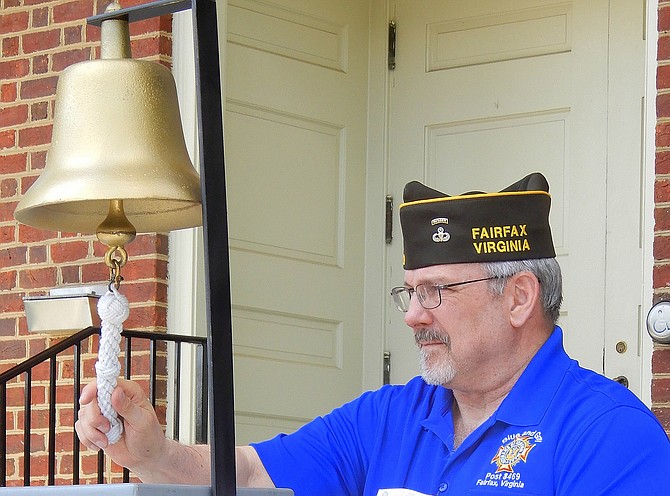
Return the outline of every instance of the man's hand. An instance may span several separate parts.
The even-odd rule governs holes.
[[[95,382],[90,383],[81,391],[79,417],[75,425],[76,431],[82,443],[93,450],[104,449],[106,454],[118,464],[128,468],[144,480],[143,474],[149,475],[154,467],[160,466],[160,458],[168,452],[167,446],[168,442],[151,404],[138,384],[120,378],[111,398],[112,406],[123,420],[124,428],[123,435],[117,443],[110,445],[106,435],[110,429],[109,421],[102,415],[97,403],[97,390]]]
[[[124,428],[122,436],[117,443],[110,445],[106,435],[110,429],[109,421],[102,415],[97,403],[97,390],[95,381],[84,387],[80,399],[79,418],[75,424],[75,428],[81,442],[89,448],[96,450],[103,449],[108,456],[118,464],[128,468],[144,482],[165,483],[200,484],[205,485],[210,484],[210,450],[208,445],[184,445],[165,437],[161,426],[151,405],[143,391],[136,383],[118,378],[117,388],[113,391],[111,399],[112,406],[123,420]],[[242,486],[249,486],[273,488],[274,485],[255,450],[251,446],[237,447],[237,485]]]

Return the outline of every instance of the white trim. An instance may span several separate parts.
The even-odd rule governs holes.
[[[196,309],[194,305],[197,279],[197,240],[200,229],[187,229],[171,232],[169,236],[169,274],[167,318],[169,332],[183,334],[196,335]],[[195,75],[192,16],[192,12],[188,10],[173,15],[173,73],[176,83],[183,128],[187,149],[195,167],[199,170],[197,149],[198,145],[197,133]]]
[[[206,327],[199,323],[204,315],[203,298],[199,298],[199,292],[204,293],[204,272],[199,262],[202,258],[202,228],[169,232],[169,273],[167,316],[167,331],[172,334],[201,335],[206,332]],[[192,12],[189,10],[173,14],[173,73],[177,89],[186,145],[192,161],[198,170],[196,102]],[[194,398],[195,374],[187,372],[195,369],[195,361],[194,350],[184,350],[182,368],[182,384],[180,440],[192,443],[195,439],[192,417],[195,407],[191,404]],[[173,425],[172,410],[169,406],[166,413],[168,426]],[[172,396],[173,380],[168,380],[168,397]],[[167,373],[172,377],[172,370]],[[168,367],[172,368],[172,360]]]
[[[369,59],[368,143],[366,192],[366,219],[364,317],[363,390],[377,389],[382,383],[384,342],[386,329],[386,289],[387,285],[386,262],[386,252],[383,228],[378,222],[385,217],[385,199],[388,189],[388,72],[386,64],[387,50],[387,28],[389,20],[389,0],[370,0]],[[395,226],[395,230],[399,232],[399,226]]]

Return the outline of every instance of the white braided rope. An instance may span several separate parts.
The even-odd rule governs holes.
[[[100,299],[97,306],[99,315],[101,319],[101,335],[98,355],[98,360],[95,365],[96,371],[98,403],[102,414],[110,421],[111,429],[107,435],[109,444],[114,444],[120,439],[123,428],[122,423],[111,404],[111,395],[117,384],[117,378],[120,373],[121,367],[119,359],[122,325],[129,315],[129,306],[127,298],[118,292],[114,285],[110,283],[110,288]]]

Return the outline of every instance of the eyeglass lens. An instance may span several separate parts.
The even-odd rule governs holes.
[[[409,309],[411,297],[411,290],[407,288],[403,287],[397,287],[392,289],[391,293],[394,303],[398,309],[402,312],[407,312]]]
[[[407,312],[409,310],[412,293],[415,293],[422,307],[426,309],[433,309],[440,305],[441,301],[440,289],[437,286],[429,284],[419,284],[414,289],[402,287],[393,288],[391,293],[395,304],[398,309],[403,312]]]

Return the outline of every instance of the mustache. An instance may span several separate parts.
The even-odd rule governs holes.
[[[415,332],[414,336],[415,342],[419,348],[424,342],[438,341],[448,346],[450,345],[450,340],[448,335],[444,335],[440,334],[436,331],[431,329],[422,329]]]

